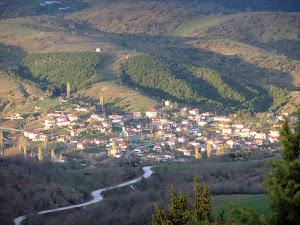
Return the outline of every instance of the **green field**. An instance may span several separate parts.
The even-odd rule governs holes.
[[[239,194],[235,195],[223,195],[211,196],[212,202],[212,207],[217,209],[219,212],[224,209],[225,211],[226,207],[226,205],[222,202],[217,200],[220,199],[231,202],[235,205],[238,205],[239,201],[243,201],[242,202],[246,207],[253,208],[257,214],[258,213],[259,215],[263,215],[262,214],[266,216],[270,213],[270,210],[268,206],[268,200],[267,196],[262,194],[254,195],[246,195]]]
[[[219,16],[213,15],[205,16],[207,15],[203,15],[198,18],[184,22],[184,23],[177,27],[173,33],[174,36],[180,36],[185,34],[185,32],[190,31],[193,29],[201,27],[210,26],[214,26],[226,21],[234,17],[236,15]]]
[[[37,107],[46,108],[59,106],[60,104],[58,100],[59,99],[53,98],[47,98],[49,99],[39,100],[36,105]]]

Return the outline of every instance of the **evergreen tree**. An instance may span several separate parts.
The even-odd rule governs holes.
[[[71,87],[69,82],[68,81],[66,86],[67,94],[67,98],[70,98]]]
[[[41,161],[43,160],[42,152],[42,148],[40,146],[38,149],[38,160]]]
[[[156,216],[152,214],[152,225],[170,225],[199,224],[205,224],[210,221],[212,221],[210,205],[209,188],[204,181],[202,186],[198,186],[198,175],[196,174],[194,181],[195,182],[194,186],[195,194],[195,202],[190,202],[193,209],[189,207],[188,201],[190,194],[184,195],[180,192],[180,196],[177,195],[173,185],[170,191],[172,196],[171,203],[168,207],[170,213],[168,213],[163,210],[159,209],[155,203],[156,212]]]
[[[280,224],[290,225],[291,224],[300,224],[300,218],[299,214],[300,210],[300,161],[299,157],[300,149],[300,108],[298,111],[298,118],[296,131],[292,133],[288,119],[285,120],[280,133],[283,146],[282,156],[282,160],[274,159],[268,162],[271,169],[271,173],[266,173],[266,190],[269,197],[270,207],[272,211],[268,219],[269,224],[275,225]]]
[[[4,147],[3,146],[3,133],[1,129],[0,134],[0,148]]]
[[[210,143],[208,143],[207,146],[207,157],[210,158],[212,153],[212,147]]]
[[[54,160],[55,158],[55,153],[53,148],[51,151],[51,159]]]

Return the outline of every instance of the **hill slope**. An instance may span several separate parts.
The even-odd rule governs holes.
[[[32,110],[36,101],[34,100],[43,96],[43,93],[39,88],[25,83],[12,77],[3,71],[0,71],[0,112],[4,111],[5,112],[13,110],[25,110],[27,109]]]
[[[203,105],[214,107],[218,106],[229,109],[247,109],[255,111],[262,111],[275,108],[282,105],[286,100],[284,92],[280,88],[272,87],[264,88],[247,84],[243,84],[237,83],[228,77],[221,75],[213,70],[191,66],[184,64],[179,64],[149,55],[138,55],[130,58],[121,64],[118,76],[119,81],[129,86],[138,88],[146,93],[165,98],[171,98],[177,101]],[[277,99],[274,99],[275,95]]]
[[[225,38],[249,44],[271,50],[275,50],[285,55],[294,59],[300,59],[300,28],[299,30],[300,13],[270,13],[261,12],[257,13],[247,13],[238,15],[227,21],[216,26],[208,27],[203,27],[197,28],[187,33],[186,35],[192,37],[200,37],[224,39]]]
[[[77,94],[78,94],[80,98],[84,99],[88,99],[93,102],[98,102],[100,97],[103,96],[104,100],[104,104],[109,107],[114,109],[115,113],[118,109],[119,110],[127,112],[139,112],[139,111],[143,112],[157,108],[159,106],[159,102],[156,100],[140,93],[140,92],[114,82],[110,82],[106,81],[107,82],[101,82],[93,85],[88,88],[80,90]]]

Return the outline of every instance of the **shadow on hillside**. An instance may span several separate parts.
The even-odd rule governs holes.
[[[275,51],[275,54],[282,54],[292,59],[296,60],[300,60],[300,41],[298,40],[278,40],[280,41],[276,41],[265,43],[260,43],[256,45],[258,46],[269,51]]]
[[[255,84],[256,85],[266,85],[270,84],[291,90],[297,89],[292,85],[293,77],[289,74],[278,70],[259,67],[244,60],[236,55],[228,56],[230,55],[224,55],[205,49],[197,48],[187,44],[187,42],[199,39],[200,38],[192,38],[168,36],[150,36],[134,34],[120,34],[106,33],[110,41],[125,48],[139,52],[167,58],[178,63],[185,63],[191,65],[212,69],[217,71],[222,75],[228,76],[238,82]]]
[[[2,44],[0,42],[0,70],[5,70],[9,68],[9,67],[13,67],[14,65],[18,65],[22,60],[24,58],[28,55],[21,47],[12,45],[8,45]]]

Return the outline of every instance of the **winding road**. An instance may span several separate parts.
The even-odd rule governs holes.
[[[151,166],[146,166],[148,167],[143,167],[144,173],[144,175],[140,177],[130,181],[113,186],[93,191],[91,194],[93,197],[93,199],[92,200],[85,203],[63,207],[59,208],[41,211],[36,214],[45,214],[60,211],[76,208],[85,206],[93,204],[101,201],[102,199],[103,201],[103,196],[100,194],[104,191],[105,191],[121,187],[136,183],[136,182],[140,181],[143,177],[146,178],[150,177],[152,175],[153,171],[151,170]],[[29,215],[24,215],[14,219],[14,224],[17,225],[21,225],[22,221]]]

